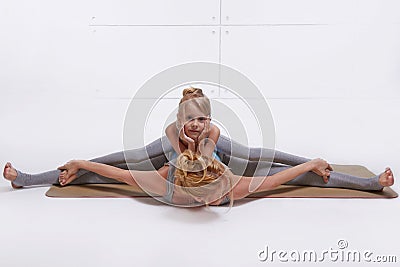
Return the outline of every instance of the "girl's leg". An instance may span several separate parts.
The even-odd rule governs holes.
[[[225,162],[228,166],[236,169],[238,174],[246,171],[247,163],[251,160],[261,160],[265,162],[273,162],[280,163],[292,166],[300,164],[310,160],[305,158],[304,158],[282,152],[264,148],[249,148],[234,141],[225,136],[221,135],[217,143],[217,149],[221,156],[221,158],[238,158],[246,160],[244,161],[240,161],[240,164],[229,164]],[[90,161],[116,166],[116,165],[125,163],[125,159],[129,163],[135,163],[151,159],[157,158],[153,168],[147,169],[149,170],[156,169],[157,164],[159,164],[160,157],[164,159],[163,165],[167,160],[165,155],[173,150],[167,137],[163,136],[143,148],[128,150],[124,153],[123,151],[114,153],[93,159]],[[33,175],[19,172],[14,184],[21,186],[53,184],[58,184],[58,177],[61,171],[55,170],[47,172]],[[88,172],[82,170],[77,173],[78,177],[83,175]],[[98,182],[97,178],[92,182]],[[86,181],[90,182],[90,178]],[[92,177],[90,175],[86,177]]]
[[[283,164],[290,166],[294,166],[310,161],[310,159],[293,155],[283,152],[271,149],[263,148],[251,148],[243,145],[225,136],[221,135],[218,140],[217,145],[216,143],[217,151],[221,154],[225,154],[226,156],[239,158],[250,161],[262,161],[273,162]]]
[[[41,173],[37,174],[32,174],[24,173],[18,170],[16,170],[17,174],[17,177],[12,182],[14,185],[19,186],[43,185],[54,184],[58,184],[58,177],[61,171],[59,170],[54,170]]]
[[[165,154],[172,151],[172,147],[165,136],[154,141],[148,145],[142,148],[125,151],[126,159],[127,163],[134,163],[133,168],[137,167],[141,170],[153,170],[161,168],[167,161]],[[37,174],[29,174],[16,170],[17,176],[13,183],[18,186],[44,185],[53,184],[59,184],[58,179],[60,172],[58,169]],[[90,160],[96,162],[116,166],[125,164],[125,159],[124,152],[122,151]],[[80,170],[77,174],[78,178],[76,183],[108,183],[112,179],[104,178],[99,178],[99,176],[84,170]],[[84,179],[79,179],[79,177],[85,175]]]
[[[239,157],[229,156],[226,154],[220,154],[221,162],[225,164],[235,175],[244,176],[250,176],[248,177],[254,176],[254,174],[259,172],[267,174],[272,165],[273,166],[278,165],[269,161],[249,161],[248,159],[244,159]]]
[[[382,190],[383,186],[379,182],[380,175],[370,178],[362,178],[342,173],[331,171],[329,181],[328,183],[324,183],[323,178],[313,172],[308,172],[295,178],[286,184],[293,185],[302,185],[324,187],[345,188],[363,190]],[[279,166],[276,164],[268,162],[247,161],[242,159],[232,157],[232,158],[226,156],[221,160],[229,166],[227,162],[234,168],[230,168],[234,174],[248,176],[263,176],[272,175],[291,167],[292,166]],[[243,167],[238,170],[237,166],[245,166],[245,169],[243,173]]]
[[[347,174],[331,171],[328,183],[324,183],[323,178],[316,174],[312,172],[308,172],[297,177],[285,184],[292,185],[303,185],[323,187],[348,188],[350,189],[365,190],[382,190],[383,186],[379,183],[379,179],[380,175],[370,178],[362,178],[354,176]],[[290,167],[272,167],[270,170],[269,175],[279,172]]]
[[[120,164],[131,163],[137,163],[151,160],[152,165],[148,165],[147,169],[142,170],[157,170],[163,166],[168,161],[166,155],[170,154],[173,150],[167,137],[163,135],[163,137],[157,139],[151,143],[146,146],[141,148],[128,150],[117,152],[104,156],[93,159],[89,161],[115,166]],[[79,177],[89,172],[85,170],[80,170],[77,174],[78,178]],[[93,182],[98,181],[97,177]],[[89,178],[88,183],[92,183]],[[91,177],[90,175],[86,177]]]
[[[163,135],[163,137],[157,139],[151,143],[146,146],[141,148],[122,151],[111,154],[93,159],[90,161],[116,166],[114,165],[125,163],[125,162],[132,163],[136,163],[155,158],[173,151],[173,149],[167,137]]]

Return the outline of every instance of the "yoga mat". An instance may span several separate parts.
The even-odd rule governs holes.
[[[382,191],[364,191],[340,188],[327,188],[307,186],[287,185],[282,185],[273,190],[251,194],[247,198],[395,198],[399,195],[389,187],[385,187]],[[150,197],[138,187],[124,184],[86,184],[84,185],[68,185],[63,187],[56,185],[52,185],[45,195],[49,197],[74,198],[84,198],[89,197],[98,198],[115,197],[119,198],[124,197]],[[334,171],[338,172],[347,173],[356,176],[366,178],[376,176],[365,167],[358,165],[332,165]]]

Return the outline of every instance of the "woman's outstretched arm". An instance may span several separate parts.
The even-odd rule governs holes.
[[[329,175],[330,165],[325,161],[321,159],[315,159],[305,163],[289,168],[283,171],[277,173],[271,176],[263,177],[235,177],[236,179],[240,179],[239,181],[233,189],[233,195],[235,200],[244,198],[250,194],[258,192],[266,191],[274,189],[280,185],[292,180],[300,175],[310,171],[315,171],[323,173],[324,181],[325,179],[327,183],[327,178]],[[254,191],[250,191],[250,186],[253,179],[259,179],[260,181],[259,185]]]
[[[128,184],[132,184],[136,185],[136,183],[128,170],[123,169],[108,165],[84,160],[72,160],[61,166],[57,169],[64,170],[70,170],[81,169],[93,172],[105,177],[106,177]],[[60,178],[60,184],[65,185],[71,182],[78,177],[75,175],[70,176],[69,179],[64,179],[65,177],[61,175]]]
[[[168,166],[163,166],[160,170],[156,171],[143,171],[127,170],[104,164],[83,160],[72,160],[63,165],[58,168],[61,169],[82,169],[99,174],[100,175],[106,177],[131,185],[139,186],[148,192],[159,195],[164,195],[166,191],[166,186],[165,177],[167,176]],[[76,175],[72,175],[67,179],[64,178],[67,176],[60,176],[60,184],[65,185],[73,181],[76,177]]]

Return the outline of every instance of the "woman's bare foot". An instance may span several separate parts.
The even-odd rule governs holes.
[[[22,186],[18,186],[13,183],[17,176],[17,172],[15,168],[13,168],[10,162],[7,162],[4,168],[3,173],[3,177],[11,182],[12,187],[16,189],[21,188],[22,188]]]
[[[387,187],[385,186],[390,186],[394,184],[394,177],[392,172],[390,168],[388,166],[383,173],[379,176],[379,182],[382,186]]]

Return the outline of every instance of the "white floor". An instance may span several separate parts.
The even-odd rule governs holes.
[[[240,266],[283,265],[276,254],[263,262],[259,260],[259,254],[267,245],[269,250],[285,251],[289,254],[280,255],[292,262],[288,255],[294,251],[314,250],[320,258],[324,250],[372,252],[371,259],[376,256],[395,255],[399,263],[400,218],[398,211],[400,199],[262,199],[237,202],[231,210],[221,207],[188,209],[176,208],[161,204],[152,199],[61,199],[49,198],[44,195],[48,187],[40,187],[18,190],[13,190],[5,180],[0,180],[0,232],[0,266]],[[122,149],[122,123],[128,99],[89,99],[65,97],[37,96],[22,97],[10,94],[3,98],[0,107],[0,163],[10,161],[18,168],[24,171],[37,172],[54,168],[71,158],[90,158]],[[377,174],[389,164],[395,172],[400,169],[398,136],[400,113],[400,98],[382,99],[271,99],[270,104],[275,118],[278,149],[309,157],[322,157],[334,163],[349,164],[363,164]],[[336,266],[341,258],[330,260],[327,254],[322,264]],[[292,263],[296,266],[308,266],[308,261]],[[360,263],[344,262],[349,266],[360,266]],[[382,266],[382,264],[369,262],[368,266]],[[400,193],[400,187],[395,183],[393,189]],[[338,249],[346,241],[349,247]],[[383,266],[396,266],[394,262]]]

